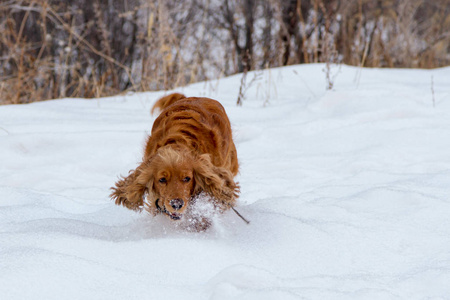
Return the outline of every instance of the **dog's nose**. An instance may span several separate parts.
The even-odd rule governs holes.
[[[172,199],[170,202],[171,207],[176,210],[178,210],[182,208],[184,204],[184,201],[182,199],[176,198],[178,199]]]

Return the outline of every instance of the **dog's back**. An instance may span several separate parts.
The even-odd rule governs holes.
[[[195,97],[181,98],[181,93],[174,97],[174,93],[158,100],[153,108],[161,109],[161,112],[154,122],[150,136],[146,144],[144,158],[150,157],[161,147],[169,145],[182,145],[192,149],[200,153],[210,153],[213,164],[219,167],[225,167],[231,171],[235,176],[238,171],[238,163],[236,149],[232,138],[232,134],[230,122],[223,106],[217,101],[209,98]]]

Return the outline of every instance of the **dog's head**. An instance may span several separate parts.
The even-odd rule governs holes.
[[[159,149],[155,154],[145,161],[135,170],[130,172],[129,176],[117,182],[111,196],[117,203],[132,209],[136,209],[144,204],[143,198],[146,193],[145,208],[152,214],[162,213],[174,220],[180,220],[189,210],[196,196],[204,191],[213,198],[222,211],[234,205],[240,187],[234,182],[232,173],[225,168],[215,166],[212,162],[209,154],[196,154],[187,149],[170,147],[166,146]]]
[[[149,172],[151,172],[151,179],[147,185],[148,190],[148,194],[147,198],[149,206],[155,208],[160,212],[164,213],[174,220],[179,220],[186,211],[195,192],[194,163],[195,159],[190,152],[186,151],[175,150],[171,148],[165,147],[159,150],[149,163]]]

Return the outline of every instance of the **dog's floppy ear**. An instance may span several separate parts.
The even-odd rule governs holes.
[[[150,161],[146,161],[141,163],[135,170],[131,170],[126,178],[122,176],[120,180],[116,182],[115,187],[112,187],[112,192],[110,196],[112,200],[114,200],[116,205],[122,205],[132,210],[140,210],[143,205],[143,198],[149,187],[153,187],[153,173],[150,165]]]
[[[214,166],[212,162],[209,154],[201,154],[196,160],[194,167],[195,192],[199,194],[202,190],[211,196],[221,204],[224,205],[223,209],[226,209],[234,205],[239,193],[239,185],[234,182],[233,175],[228,169]]]

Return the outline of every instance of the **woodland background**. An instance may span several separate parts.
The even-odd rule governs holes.
[[[79,97],[86,98],[107,96],[129,91],[140,91],[172,89],[189,83],[221,77],[237,73],[294,64],[321,62],[369,67],[412,68],[432,68],[450,65],[450,0],[225,0],[221,1],[211,0],[65,0],[0,0],[0,104],[19,103],[66,97]]]

